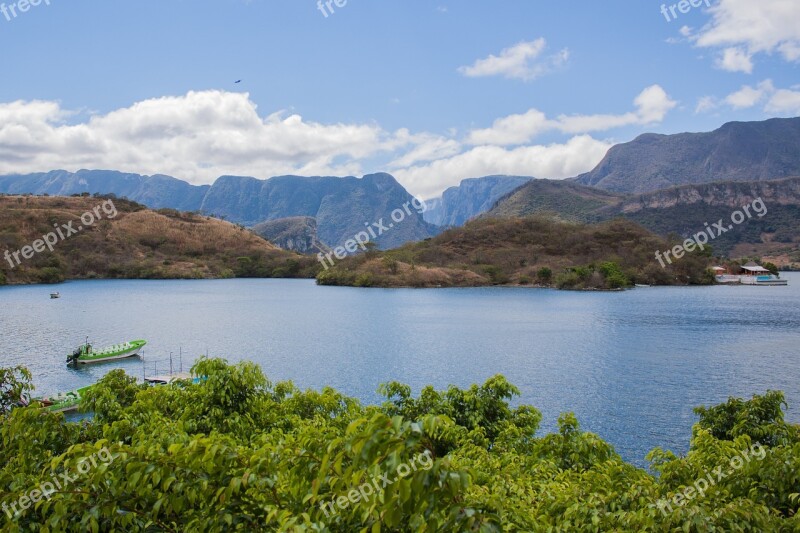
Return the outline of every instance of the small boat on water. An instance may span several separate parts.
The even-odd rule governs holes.
[[[75,365],[80,364],[92,364],[106,362],[136,356],[147,343],[145,340],[136,340],[110,346],[96,351],[88,341],[76,349],[67,359],[67,363]]]
[[[65,393],[60,393],[56,395],[48,397],[34,399],[43,404],[43,408],[51,412],[58,412],[65,413],[77,410],[84,393],[93,387],[91,385],[76,390]]]
[[[51,293],[50,296],[51,299],[56,299],[60,298],[60,293],[58,292],[54,292],[56,293]]]

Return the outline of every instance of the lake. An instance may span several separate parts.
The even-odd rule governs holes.
[[[114,368],[123,368],[136,377],[168,372],[170,351],[175,369],[186,369],[202,354],[257,362],[273,382],[291,380],[303,388],[333,387],[368,404],[382,401],[375,391],[380,383],[395,380],[410,384],[416,394],[424,385],[465,387],[502,373],[523,392],[515,402],[536,406],[544,414],[543,431],[554,430],[559,413],[575,411],[584,429],[600,434],[628,460],[644,466],[644,456],[656,445],[685,453],[694,421],[693,406],[721,403],[731,396],[747,397],[773,389],[785,391],[789,404],[788,419],[800,422],[800,274],[787,274],[789,287],[645,288],[622,292],[563,292],[552,290],[504,288],[395,290],[318,287],[310,280],[117,281],[79,281],[56,286],[0,287],[0,366],[26,365],[33,373],[38,394],[56,393],[92,383]],[[65,365],[66,355],[88,337],[97,347],[140,338],[149,340],[143,357],[73,370]],[[58,290],[62,299],[49,300],[49,293]]]

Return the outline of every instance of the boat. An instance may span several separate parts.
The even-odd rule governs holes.
[[[65,393],[60,393],[54,396],[34,399],[42,404],[44,409],[51,412],[56,412],[65,413],[74,411],[78,409],[81,400],[84,393],[93,387],[91,385],[76,390]]]
[[[136,356],[147,343],[145,340],[136,340],[110,346],[96,351],[91,344],[88,341],[77,348],[67,359],[67,363],[75,365],[80,364],[92,364],[106,362]]]
[[[51,293],[50,296],[51,299],[56,299],[60,298],[60,293],[58,292],[54,292],[56,293]]]
[[[650,288],[651,286],[652,285],[644,284],[635,284],[635,287],[638,288]]]

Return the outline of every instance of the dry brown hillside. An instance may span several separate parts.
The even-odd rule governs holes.
[[[66,197],[0,196],[0,283],[22,283],[55,282],[67,279],[100,278],[208,278],[231,277],[313,277],[317,267],[315,259],[281,250],[262,238],[239,226],[213,218],[168,209],[152,211],[139,204],[122,199],[99,197]],[[90,225],[83,225],[80,216],[86,213],[93,213],[83,220],[98,219]],[[48,237],[53,243],[51,252],[45,241]],[[40,252],[33,250],[38,239]]]

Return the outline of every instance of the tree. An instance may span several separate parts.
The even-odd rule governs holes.
[[[27,401],[26,394],[34,389],[31,383],[31,374],[25,367],[18,366],[11,368],[4,368],[0,367],[0,415],[7,414],[13,408]]]

